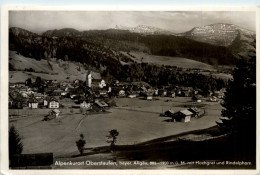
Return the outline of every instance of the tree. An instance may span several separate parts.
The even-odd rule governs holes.
[[[41,77],[36,77],[35,84],[34,82],[34,87],[36,87],[40,88],[42,85],[42,81]]]
[[[244,144],[254,143],[256,139],[256,57],[253,57],[248,60],[242,59],[239,60],[233,73],[233,80],[230,80],[228,84],[222,105],[225,108],[222,111],[222,116],[229,118],[223,122],[218,125],[230,132],[239,137],[239,140],[244,139]]]
[[[21,94],[17,93],[15,98],[13,100],[14,105],[13,105],[15,109],[23,109],[23,104],[25,103],[25,99],[24,98]]]
[[[84,135],[82,134],[80,134],[80,139],[77,141],[76,142],[77,147],[80,153],[80,155],[83,155],[84,147],[86,143],[86,141],[84,139]]]
[[[107,142],[111,144],[110,147],[111,145],[111,151],[114,152],[115,146],[116,140],[117,142],[117,137],[119,134],[119,133],[116,129],[112,129],[114,130],[109,131],[109,135],[105,137],[107,137]]]
[[[23,150],[23,144],[20,137],[18,132],[13,125],[12,125],[9,130],[9,155],[10,159],[14,154],[21,154]]]
[[[30,87],[32,86],[32,79],[30,78],[28,78],[25,82],[26,85]]]

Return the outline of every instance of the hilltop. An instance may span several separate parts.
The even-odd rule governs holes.
[[[178,34],[178,36],[182,36],[187,38],[206,43],[219,46],[224,46],[230,49],[235,56],[240,57],[244,57],[248,58],[248,56],[253,55],[255,56],[255,50],[256,36],[255,32],[245,29],[235,25],[231,24],[217,23],[219,24],[214,24],[205,26],[195,27],[189,31],[188,31],[184,33]]]

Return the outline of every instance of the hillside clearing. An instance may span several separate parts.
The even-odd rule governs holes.
[[[65,61],[58,59],[52,58],[48,61],[44,59],[40,60],[36,60],[32,58],[25,57],[19,54],[18,54],[14,51],[10,51],[9,54],[9,64],[11,64],[15,70],[16,71],[9,71],[9,80],[11,83],[20,82],[21,80],[25,80],[28,78],[32,78],[34,81],[38,75],[40,77],[43,79],[48,80],[69,81],[73,81],[77,79],[80,80],[85,81],[86,79],[86,74],[87,70],[85,68],[83,64],[77,62]],[[100,74],[92,71],[91,74],[95,77],[100,78]],[[25,71],[25,69],[32,69],[33,71],[31,72]]]
[[[129,53],[135,57],[132,57],[125,53],[124,54],[129,57],[135,61],[139,63],[143,62],[146,63],[151,63],[161,65],[167,65],[179,67],[189,69],[187,68],[194,69],[201,69],[205,70],[216,71],[213,66],[212,66],[208,64],[193,60],[185,58],[179,57],[162,56],[150,55],[146,53],[140,52],[131,52]]]

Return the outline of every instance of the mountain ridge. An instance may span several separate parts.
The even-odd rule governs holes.
[[[255,37],[255,32],[240,27],[233,24],[217,23],[213,24],[204,26],[195,27],[188,31],[183,33],[178,34],[178,36],[183,36],[194,40],[216,45],[225,46],[225,47],[230,46],[240,32],[251,37]]]
[[[87,53],[91,53],[90,48],[84,46],[88,45],[92,45],[95,47],[101,47],[98,50],[106,49],[109,53],[122,51],[129,52],[132,48],[136,51],[143,51],[155,55],[184,57],[203,62],[213,64],[234,64],[235,60],[232,55],[238,58],[243,56],[248,57],[248,52],[252,56],[255,52],[255,40],[252,36],[252,32],[247,33],[242,30],[234,30],[235,25],[227,24],[229,25],[223,27],[224,24],[217,24],[217,29],[221,28],[228,32],[223,32],[235,34],[226,39],[231,38],[228,46],[223,46],[205,42],[206,41],[198,41],[196,39],[191,39],[187,36],[173,35],[164,35],[158,34],[144,35],[140,33],[135,33],[128,30],[113,29],[80,31],[70,28],[66,28],[58,30],[49,30],[40,35],[21,29],[17,28],[9,28],[10,41],[16,41],[8,43],[11,49],[15,49],[15,46],[20,47],[20,51],[30,57],[33,55],[40,59],[59,55],[62,46],[63,50],[66,48],[69,49],[78,45],[77,50],[80,52],[87,49]],[[203,31],[206,26],[202,26]],[[19,29],[21,32],[18,37]],[[42,52],[45,54],[37,54]],[[222,31],[219,32],[222,36]],[[30,49],[31,46],[35,49]],[[63,54],[68,51],[63,51]],[[194,27],[191,31],[196,29]],[[63,42],[67,43],[65,46]],[[35,51],[36,53],[31,53]]]

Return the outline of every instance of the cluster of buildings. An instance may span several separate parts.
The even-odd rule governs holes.
[[[201,117],[205,112],[205,110],[194,107],[190,108],[188,108],[177,111],[175,111],[171,109],[166,111],[163,115],[165,117],[170,117],[172,122],[190,122],[192,117],[197,118]]]
[[[78,79],[73,82],[59,82],[55,80],[50,80],[42,82],[40,87],[33,85],[28,85],[26,80],[25,82],[11,83],[9,85],[9,108],[21,109],[25,108],[29,108],[34,109],[42,108],[57,109],[65,107],[60,101],[64,98],[68,98],[72,100],[75,104],[70,107],[91,109],[92,105],[94,105],[103,109],[103,108],[108,106],[108,104],[104,105],[105,101],[101,100],[101,96],[104,97],[108,97],[109,89],[106,88],[106,84],[104,80],[98,79],[93,80],[90,73],[87,77],[86,85]]]
[[[133,83],[115,81],[108,84],[99,77],[95,77],[89,71],[86,76],[86,81],[75,80],[74,82],[59,82],[55,80],[48,80],[43,82],[39,85],[31,84],[29,85],[27,79],[25,82],[11,83],[9,85],[9,108],[21,109],[26,108],[36,109],[41,108],[48,108],[57,115],[60,113],[59,108],[63,108],[65,106],[60,102],[65,98],[71,99],[72,105],[65,107],[80,108],[95,111],[101,111],[108,108],[109,104],[106,102],[112,97],[118,97],[133,98],[140,97],[149,100],[153,100],[153,97],[157,96],[174,98],[178,96],[181,97],[192,97],[193,101],[201,102],[202,96],[202,91],[199,89],[195,89],[191,87],[180,87],[176,86],[171,88],[167,87],[158,88],[154,88],[143,82],[131,82]],[[224,91],[216,91],[210,95],[210,100],[215,101],[218,99],[223,98]],[[179,111],[179,114],[183,114],[185,115],[189,113],[188,111]]]

